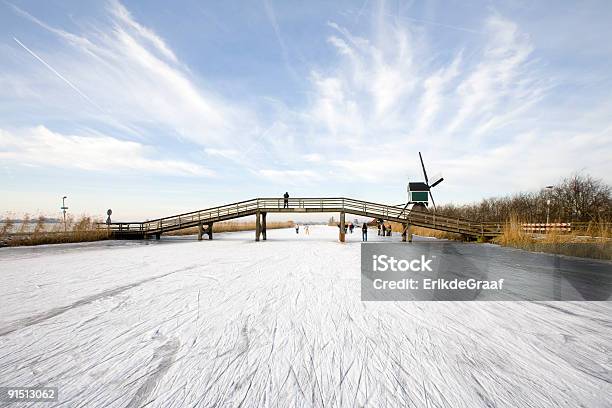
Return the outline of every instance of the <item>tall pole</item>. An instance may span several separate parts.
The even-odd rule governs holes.
[[[267,216],[267,212],[262,212],[261,215],[261,228],[262,238],[264,241],[267,240],[267,222],[266,220]]]
[[[550,196],[550,192],[553,188],[555,186],[550,185],[548,186],[546,186],[546,190],[548,190],[547,206],[546,219],[547,229],[548,227],[549,221],[550,203],[551,203]]]
[[[258,210],[256,213],[256,239],[254,240],[258,241],[260,240],[261,230],[261,212]]]
[[[66,211],[68,208],[65,204],[65,199],[68,197],[66,196],[65,195],[62,199],[62,205],[61,209],[63,210],[63,217],[64,227],[64,231],[67,232],[66,215]]]

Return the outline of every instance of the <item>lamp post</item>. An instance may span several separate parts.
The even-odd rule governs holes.
[[[62,199],[62,205],[61,209],[63,210],[63,216],[64,228],[65,232],[67,232],[66,217],[66,211],[68,208],[65,204],[65,200],[67,197],[68,196],[64,196]]]
[[[551,203],[550,196],[550,191],[555,187],[551,185],[545,187],[548,191],[547,205],[546,220],[547,228],[549,223],[549,219],[550,201]]]

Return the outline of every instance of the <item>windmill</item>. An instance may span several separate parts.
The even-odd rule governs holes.
[[[421,153],[419,151],[419,156],[425,180],[425,182],[409,182],[407,187],[408,197],[408,201],[404,207],[400,215],[406,210],[409,204],[423,208],[427,208],[429,203],[430,198],[435,212],[436,208],[431,189],[441,183],[445,179],[440,176],[434,176],[434,181],[430,184]]]

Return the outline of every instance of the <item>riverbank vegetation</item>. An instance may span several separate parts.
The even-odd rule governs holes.
[[[110,239],[108,230],[96,228],[99,221],[86,215],[76,218],[68,215],[65,226],[63,222],[48,222],[48,218],[41,216],[33,218],[26,214],[19,222],[15,222],[14,218],[8,215],[0,222],[0,246],[19,246],[51,244],[85,242]],[[255,220],[246,222],[221,222],[213,224],[213,232],[231,232],[255,230]],[[266,225],[267,229],[291,228],[296,224],[292,221],[270,221]],[[173,236],[192,235],[197,234],[197,227],[166,233]]]
[[[528,233],[523,227],[523,223],[514,215],[505,226],[501,235],[495,238],[492,242],[502,245],[538,252],[542,252],[597,259],[603,259],[612,260],[612,230],[610,223],[600,222],[591,222],[584,228],[570,231],[550,230],[543,233]]]
[[[4,218],[0,224],[0,246],[20,246],[50,244],[86,242],[108,239],[110,234],[105,230],[96,229],[96,223],[100,221],[84,214],[78,218],[70,215],[66,219],[66,223],[49,223],[47,218],[43,216],[32,218],[27,214],[17,223],[8,215]]]
[[[484,199],[478,202],[462,205],[447,204],[438,206],[437,210],[438,214],[454,217],[460,217],[476,221],[486,222],[508,221],[517,214],[523,223],[545,223],[548,217],[550,222],[588,222],[612,221],[612,187],[602,180],[586,175],[576,173],[561,180],[555,184],[541,189],[535,192],[523,192],[503,197],[495,197]]]
[[[478,222],[499,222],[502,226],[502,234],[491,241],[497,244],[533,251],[599,259],[612,259],[612,187],[601,180],[577,173],[561,180],[555,185],[545,187],[536,192],[519,193],[506,197],[495,197],[464,205],[456,205],[450,204],[438,206],[437,213],[445,216],[466,218]],[[412,226],[412,234],[442,239],[461,240],[466,238],[459,234]],[[535,228],[530,229],[525,224],[541,223],[542,230]],[[548,219],[550,224],[565,223],[563,226],[542,227]],[[402,228],[401,224],[393,224],[393,232],[401,232]]]

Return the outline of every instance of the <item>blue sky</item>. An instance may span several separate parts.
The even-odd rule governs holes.
[[[13,1],[0,2],[0,212],[58,214],[62,196],[66,194],[72,212],[100,215],[112,207],[117,220],[150,218],[260,196],[277,196],[288,190],[292,196],[346,196],[388,203],[405,202],[407,180],[422,180],[417,151],[422,151],[430,174],[441,172],[446,180],[435,189],[437,203],[462,203],[523,190],[536,190],[578,170],[612,182],[612,3],[607,1],[565,2],[502,1],[298,2],[253,1],[249,2],[149,1]]]

